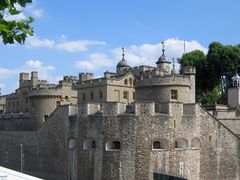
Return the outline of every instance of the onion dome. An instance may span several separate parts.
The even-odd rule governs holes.
[[[170,63],[168,59],[165,54],[164,41],[162,43],[163,46],[162,51],[162,55],[161,55],[156,63],[157,65],[161,63],[167,63],[165,62]]]
[[[124,51],[124,46],[122,49],[122,60],[118,62],[117,67],[117,68],[120,67],[130,67],[127,63],[127,62],[124,57],[125,56]]]

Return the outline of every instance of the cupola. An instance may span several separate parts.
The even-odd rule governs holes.
[[[171,73],[170,68],[171,70],[171,62],[170,62],[165,54],[165,45],[163,40],[162,45],[162,55],[161,55],[156,63],[158,68],[159,68],[169,74]]]
[[[117,73],[119,73],[125,70],[128,70],[130,67],[127,63],[126,59],[125,61],[124,47],[122,47],[122,60],[118,62],[116,69]]]

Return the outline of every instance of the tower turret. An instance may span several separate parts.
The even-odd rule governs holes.
[[[117,74],[120,74],[122,71],[127,70],[131,67],[128,65],[126,59],[125,61],[124,47],[122,47],[122,60],[118,62],[116,69]]]
[[[162,55],[161,55],[156,63],[158,68],[159,68],[164,71],[168,74],[172,73],[171,72],[171,63],[168,59],[165,54],[165,45],[163,40],[162,44],[163,48],[162,46]]]

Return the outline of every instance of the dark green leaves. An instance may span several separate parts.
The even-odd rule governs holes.
[[[21,7],[25,7],[27,3],[31,3],[33,1],[31,0],[0,0],[0,37],[1,37],[4,44],[13,44],[15,41],[21,44],[23,44],[24,43],[27,36],[32,36],[33,34],[33,30],[30,24],[33,22],[33,18],[29,17],[28,19],[17,21],[11,20],[13,21],[3,18],[7,15],[17,15],[21,13],[21,11],[17,10],[16,7],[17,4],[21,6]]]
[[[225,76],[227,81],[226,86],[229,87],[232,82],[231,78],[232,78],[236,71],[237,68],[240,73],[240,45],[234,46],[225,46],[218,42],[214,42],[209,45],[209,50],[207,55],[204,55],[204,53],[198,50],[187,53],[183,55],[179,62],[182,68],[189,65],[195,66],[197,71],[196,76],[196,88],[197,100],[203,104],[220,103],[226,102],[226,92],[219,88],[220,80],[222,76]]]

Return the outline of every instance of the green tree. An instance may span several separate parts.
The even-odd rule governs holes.
[[[209,89],[212,89],[208,86],[211,86],[211,83],[210,83],[208,78],[206,78],[207,75],[210,71],[207,60],[206,56],[202,51],[198,50],[194,50],[194,51],[187,53],[183,54],[183,55],[179,60],[181,67],[180,71],[182,71],[183,68],[187,66],[195,66],[196,68],[196,90],[197,100],[201,99],[202,98],[197,96],[199,96]]]
[[[26,41],[25,40],[28,35],[33,35],[33,29],[30,24],[32,23],[33,19],[34,18],[30,17],[28,19],[16,21],[12,20],[8,20],[7,17],[10,15],[17,15],[21,13],[16,7],[18,5],[24,8],[24,6],[25,8],[27,3],[31,3],[33,1],[31,0],[0,0],[0,37],[2,38],[2,42],[5,44],[12,44],[16,41],[21,44],[22,44]]]
[[[238,46],[225,46],[218,42],[214,42],[209,45],[209,49],[207,57],[208,62],[211,69],[213,82],[212,83],[216,85],[219,81],[221,77],[221,76],[225,76],[227,80],[227,86],[230,86],[232,77],[240,66],[240,47]]]
[[[179,61],[181,68],[190,65],[196,67],[196,95],[197,95],[196,99],[203,104],[226,103],[227,99],[227,92],[221,88],[220,84],[222,77],[225,77],[226,81],[224,84],[227,88],[230,86],[232,81],[231,79],[235,73],[236,69],[240,68],[240,45],[234,46],[225,46],[218,42],[214,42],[209,45],[209,50],[207,56],[201,51],[197,50],[184,54]]]

